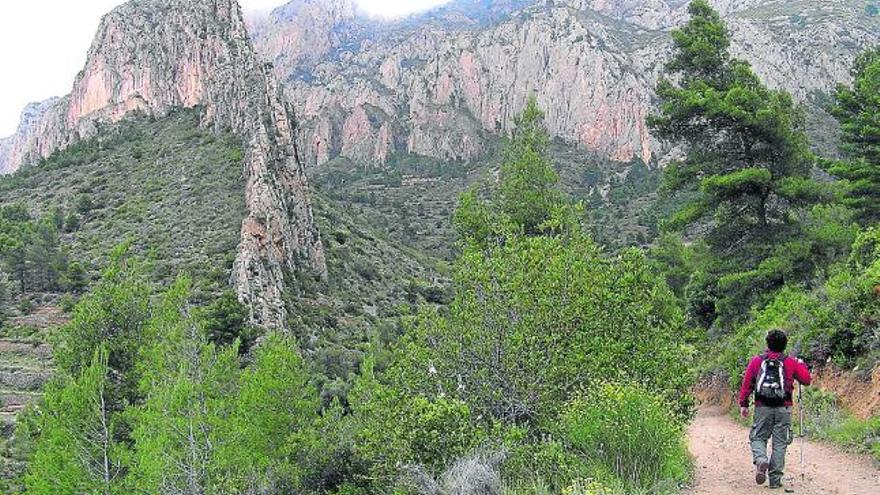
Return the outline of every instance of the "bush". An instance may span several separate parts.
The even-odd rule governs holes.
[[[431,474],[440,473],[454,461],[481,443],[485,435],[477,428],[468,405],[455,399],[440,397],[430,399],[399,390],[378,382],[373,374],[371,362],[366,362],[362,377],[351,394],[352,407],[361,427],[357,435],[356,451],[359,456],[375,461],[374,470],[380,479],[392,480],[403,466],[422,466]]]
[[[91,212],[96,206],[91,196],[87,193],[83,193],[76,196],[75,200],[75,204],[74,208],[77,213],[84,216]]]
[[[456,268],[455,298],[447,315],[427,310],[399,344],[391,371],[399,385],[429,395],[439,391],[466,403],[477,417],[509,424],[536,424],[555,417],[576,390],[572,387],[600,380],[642,382],[666,399],[680,417],[689,417],[693,403],[687,391],[694,378],[687,361],[693,351],[677,300],[640,251],[629,250],[609,260],[590,239],[578,235],[570,237],[511,237],[501,246],[486,248],[467,246]],[[429,362],[435,368],[433,373],[425,373]]]
[[[623,482],[628,489],[640,489],[649,490],[653,493],[674,489],[677,484],[686,480],[689,473],[689,459],[684,442],[683,426],[670,411],[669,406],[656,396],[636,386],[607,384],[597,387],[584,397],[573,400],[566,408],[560,420],[561,433],[571,448],[582,456],[592,465],[612,473]]]
[[[260,334],[259,330],[249,325],[249,309],[239,302],[235,294],[231,291],[226,291],[202,310],[202,314],[205,324],[205,330],[209,340],[219,346],[230,346],[237,341],[241,344],[239,350],[241,354],[247,354]]]
[[[597,472],[580,456],[567,450],[565,445],[558,441],[549,439],[542,441],[521,443],[511,448],[503,467],[504,478],[508,485],[508,490],[518,492],[534,492],[538,487],[546,488],[549,493],[557,494],[577,480],[583,478],[596,476]]]
[[[35,305],[32,300],[26,298],[22,298],[18,305],[18,310],[24,315],[28,315],[32,313],[35,309]]]

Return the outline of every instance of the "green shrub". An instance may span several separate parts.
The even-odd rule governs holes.
[[[836,425],[827,432],[828,438],[832,441],[836,443],[860,453],[870,453],[876,460],[880,461],[880,417],[874,417],[867,420],[862,420],[852,417],[848,417]]]
[[[226,291],[218,297],[202,310],[201,316],[204,320],[206,334],[211,342],[219,346],[232,346],[237,340],[240,346],[239,351],[243,354],[247,354],[260,334],[259,330],[249,325],[249,313],[248,308],[238,301],[237,296],[231,291]]]
[[[427,310],[399,344],[391,371],[397,384],[428,395],[441,391],[468,404],[477,416],[510,424],[537,424],[555,417],[577,388],[597,380],[638,381],[665,398],[680,417],[690,416],[693,402],[687,391],[694,378],[687,358],[693,351],[677,300],[640,251],[627,250],[615,258],[606,257],[591,239],[579,234],[568,237],[510,237],[503,245],[487,248],[467,246],[456,266],[455,297],[448,314]],[[432,363],[435,373],[425,373],[426,363]]]
[[[644,489],[656,493],[674,489],[677,484],[686,480],[689,473],[689,460],[684,441],[683,426],[670,411],[669,406],[661,399],[637,386],[606,384],[597,387],[584,397],[573,400],[566,408],[560,420],[561,433],[571,448],[594,466],[611,472],[630,489]]]
[[[78,214],[82,215],[86,215],[92,211],[96,207],[95,203],[90,195],[86,193],[83,193],[76,196],[75,201],[75,210]]]
[[[25,315],[29,315],[35,308],[34,302],[27,298],[22,298],[18,305],[18,309],[21,313]]]
[[[374,461],[374,470],[377,476],[386,480],[394,479],[402,466],[422,466],[433,474],[439,473],[457,459],[481,443],[485,436],[477,427],[468,405],[456,399],[440,397],[430,399],[398,390],[378,382],[372,372],[372,364],[368,361],[364,366],[364,373],[351,395],[352,407],[359,420],[360,429],[357,434],[356,447],[357,455]]]
[[[597,473],[595,467],[589,465],[583,458],[568,450],[563,443],[551,439],[545,441],[519,442],[509,448],[508,456],[503,466],[503,474],[511,492],[536,492],[545,489],[549,493],[557,494],[577,480],[586,477],[595,477]]]

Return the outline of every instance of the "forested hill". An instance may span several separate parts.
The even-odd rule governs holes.
[[[134,0],[107,17],[71,96],[55,101],[21,142],[23,167],[0,179],[0,408],[4,493],[35,495],[277,495],[289,493],[320,495],[624,495],[681,493],[697,479],[685,437],[698,409],[694,391],[712,379],[728,397],[749,357],[762,350],[768,329],[788,331],[790,350],[819,372],[818,388],[807,393],[809,435],[858,454],[880,455],[878,402],[853,410],[822,381],[830,375],[871,391],[880,373],[880,227],[880,49],[853,35],[833,34],[857,41],[844,80],[821,98],[822,126],[839,136],[832,150],[816,145],[809,128],[817,122],[800,96],[769,80],[761,65],[743,57],[742,16],[794,8],[801,3],[767,2],[693,2],[460,2],[396,24],[369,24],[384,36],[357,51],[336,49],[352,33],[322,28],[327,5],[345,17],[352,4],[344,0],[297,0],[272,14],[277,30],[292,22],[303,45],[279,43],[280,63],[313,64],[290,81],[295,104],[302,84],[322,92],[360,87],[359,78],[323,81],[348,58],[352,72],[368,70],[373,52],[404,29],[424,33],[426,18],[442,33],[450,19],[473,30],[497,29],[482,50],[525,25],[539,39],[573,19],[595,31],[612,25],[647,42],[666,39],[650,75],[629,66],[626,73],[651,81],[652,106],[644,106],[639,131],[654,150],[675,150],[662,165],[610,160],[605,151],[560,136],[558,102],[550,92],[527,91],[499,128],[428,126],[408,144],[424,144],[444,128],[439,145],[481,143],[480,155],[466,159],[402,148],[379,164],[340,154],[306,167],[318,120],[298,121],[269,67],[258,62],[237,6],[229,0]],[[372,77],[407,80],[421,65],[400,58],[399,73],[380,63]],[[62,122],[53,120],[96,99],[82,95],[103,95],[101,108]],[[598,95],[602,85],[583,76],[603,67],[574,65],[573,74]],[[151,73],[143,94],[116,81]],[[383,127],[381,107],[362,106],[367,123]],[[829,16],[852,11],[853,2],[831,2]],[[453,77],[448,100],[469,105]],[[440,115],[457,119],[444,104],[419,100]],[[500,64],[519,57],[515,51],[491,52]],[[274,33],[264,26],[250,36],[264,44]],[[115,82],[107,95],[88,81]],[[599,39],[592,31],[564,46]],[[804,14],[825,11],[805,1]],[[440,69],[432,86],[446,88]],[[551,56],[542,73],[555,73]],[[41,128],[55,138],[37,140]]]

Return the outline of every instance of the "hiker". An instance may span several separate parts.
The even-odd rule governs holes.
[[[749,414],[750,395],[755,394],[755,407],[754,422],[749,438],[756,472],[755,480],[761,486],[767,479],[769,470],[770,488],[781,488],[787,447],[793,440],[791,417],[794,384],[795,380],[804,385],[811,384],[811,374],[805,363],[801,360],[784,354],[788,341],[786,333],[781,330],[771,330],[766,337],[767,350],[762,354],[752,358],[745,372],[739,396],[742,417],[747,418]],[[772,437],[772,454],[768,461],[767,450],[768,440]]]

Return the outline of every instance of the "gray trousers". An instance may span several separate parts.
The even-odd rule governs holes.
[[[769,462],[769,477],[771,485],[777,485],[781,483],[784,471],[786,450],[793,440],[793,435],[791,421],[791,407],[755,407],[754,425],[750,433],[750,442],[754,463]],[[768,441],[772,438],[772,453],[768,460],[767,451]]]

